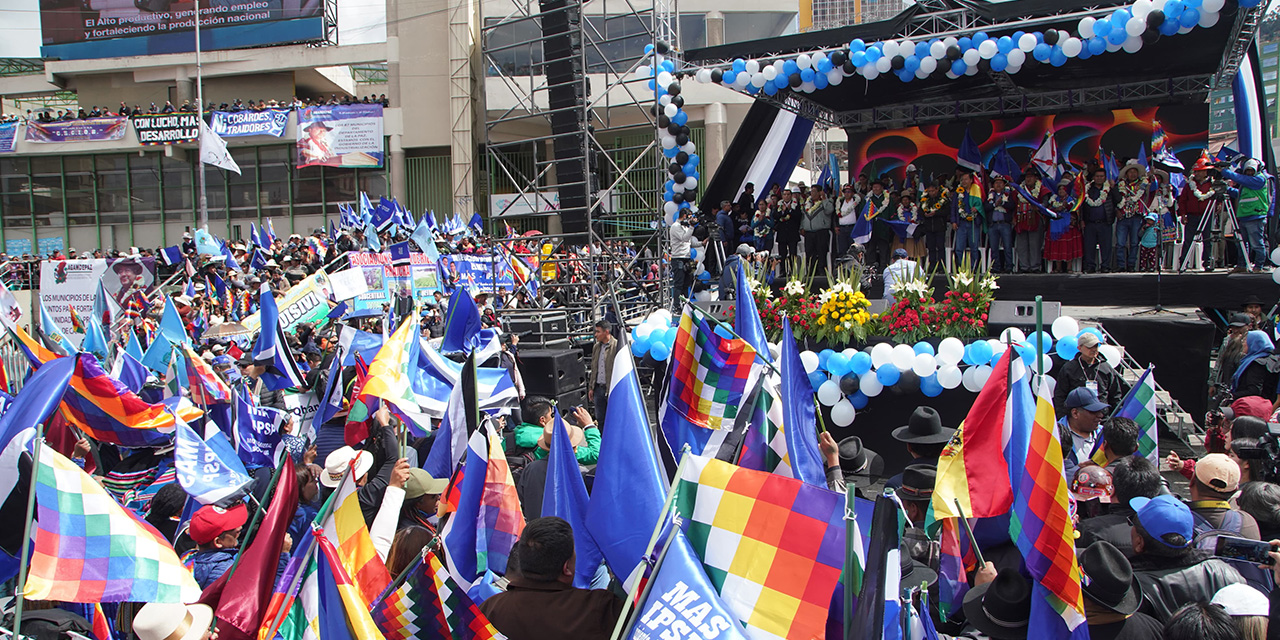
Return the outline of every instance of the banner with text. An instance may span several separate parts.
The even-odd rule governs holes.
[[[13,152],[16,146],[17,132],[19,122],[14,122],[0,123],[0,153],[7,152]]]
[[[352,307],[357,310],[370,309],[381,309],[384,303],[391,305],[397,298],[411,296],[418,301],[432,300],[434,291],[441,290],[437,267],[424,253],[410,253],[410,265],[392,266],[390,253],[358,253],[348,254],[352,269],[360,269],[363,273],[367,291],[357,296]]]
[[[498,256],[486,255],[441,255],[440,260],[440,271],[443,276],[444,292],[449,295],[456,287],[464,287],[474,295],[483,292],[491,292],[495,290],[514,290],[516,286],[510,263]]]
[[[234,112],[212,111],[210,128],[222,138],[261,135],[282,137],[286,130],[291,109],[283,108],[273,108],[260,111],[244,111]]]
[[[297,149],[297,167],[320,166],[347,167],[382,167],[384,153],[383,108],[381,104],[353,104],[309,107],[299,110],[296,145]]]
[[[78,347],[84,336],[83,327],[77,328],[71,320],[70,308],[74,307],[77,315],[83,318],[91,317],[99,281],[103,283],[107,293],[119,301],[138,291],[150,292],[155,281],[155,258],[49,260],[41,263],[39,298],[60,329],[72,344]]]
[[[329,301],[332,296],[332,286],[325,271],[318,271],[301,281],[289,290],[282,299],[277,300],[280,321],[286,331],[293,331],[300,323],[307,322],[315,323],[325,319],[331,308]],[[257,332],[260,327],[260,315],[256,312],[241,322],[250,335]]]
[[[42,123],[28,120],[24,139],[28,142],[39,143],[50,143],[121,140],[124,136],[127,126],[128,119],[123,117],[103,117],[87,119]]]
[[[146,145],[171,144],[196,140],[199,136],[199,115],[195,113],[170,113],[166,114],[149,114],[131,117],[140,144]]]

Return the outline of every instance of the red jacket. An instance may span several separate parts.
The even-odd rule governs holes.
[[[1014,217],[1014,231],[1018,233],[1039,231],[1042,226],[1042,211],[1033,203],[1029,202],[1020,190],[1015,190],[1016,198],[1016,211]],[[1039,190],[1031,194],[1036,198],[1037,202],[1043,203],[1049,194],[1048,189],[1041,182]],[[1032,191],[1024,183],[1023,188]]]
[[[1201,196],[1211,191],[1211,185],[1209,179],[1197,185],[1193,180],[1189,180],[1178,198],[1178,207],[1188,221],[1198,221],[1205,211],[1211,199],[1207,198],[1202,200],[1192,192],[1197,190]]]

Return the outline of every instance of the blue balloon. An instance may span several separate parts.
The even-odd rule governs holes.
[[[976,358],[972,342],[964,347],[962,358],[962,362],[969,365],[975,365],[979,362]]]
[[[819,360],[819,369],[827,369],[827,364],[831,355],[836,353],[830,348],[821,350],[818,354]]]
[[[813,82],[815,75],[815,71],[811,68],[807,68],[800,71],[800,75],[802,82]]]
[[[1107,47],[1107,41],[1104,37],[1096,36],[1088,41],[1088,47],[1091,55],[1100,55],[1106,51]],[[1103,24],[1100,22],[1095,24],[1095,29],[1097,24]]]
[[[1122,45],[1128,37],[1127,32],[1122,28],[1113,28],[1108,38],[1109,42],[1114,45]]]
[[[835,376],[842,376],[849,373],[850,358],[846,356],[842,353],[836,352],[829,357],[826,366],[827,370]]]
[[[851,63],[856,67],[863,67],[867,62],[866,52],[862,51],[859,51],[851,54],[850,59]]]
[[[653,52],[654,46],[653,44],[646,44],[644,47],[644,54],[649,54]]]
[[[967,69],[966,63],[962,59],[958,59],[952,62],[951,68],[951,72],[955,75],[959,76],[964,75]]]
[[[915,55],[921,59],[930,55],[930,42],[922,41],[917,43],[916,44],[914,50]]]
[[[686,175],[686,177],[695,177],[696,172],[696,168],[690,164],[682,165],[682,170]]]
[[[648,89],[651,90],[656,90],[656,80],[652,79],[650,79],[647,83]]]
[[[818,73],[824,75],[832,70],[833,66],[830,60],[826,58],[821,58],[818,62],[816,66]]]
[[[1168,18],[1179,19],[1181,14],[1185,8],[1185,4],[1180,0],[1168,0],[1163,7],[1163,14]],[[1245,5],[1251,0],[1239,0],[1239,5],[1246,8],[1253,5]]]
[[[997,41],[997,49],[999,53],[1007,54],[1013,50],[1016,46],[1014,39],[1009,36],[1001,36]]]
[[[929,343],[921,340],[913,345],[913,351],[918,355],[923,354],[932,355],[930,356],[936,355],[934,347]]]
[[[990,60],[991,69],[996,72],[1003,72],[1008,66],[1008,59],[1005,53],[997,53]]]
[[[849,372],[859,376],[859,377],[871,370],[872,364],[872,359],[870,355],[863,351],[859,351],[850,358]]]
[[[850,52],[855,54],[861,52],[865,51],[866,47],[864,42],[861,38],[852,40],[849,45]]]
[[[994,353],[993,349],[993,354],[989,362],[990,366],[995,367],[998,363],[1000,358],[1005,355],[1002,353]]]
[[[665,330],[664,342],[670,346],[673,346],[675,341],[678,336],[679,331],[678,327],[670,327]]]
[[[867,396],[859,390],[848,398],[855,409],[860,410],[866,407],[869,403],[869,397]]]
[[[1022,36],[1027,34],[1023,31],[1019,30],[1014,32],[1011,37],[1015,45],[1020,41]]]
[[[825,372],[820,371],[816,371],[808,374],[809,381],[814,392],[816,392],[822,384],[829,380]]]
[[[872,46],[867,49],[865,53],[867,62],[874,62],[882,56],[882,52],[880,48],[876,46]]]
[[[732,70],[739,73],[745,71],[745,61],[739,57],[732,62]]]
[[[1094,32],[1096,37],[1105,38],[1109,35],[1112,29],[1112,23],[1108,20],[1102,19],[1104,20],[1097,20],[1094,25]]]
[[[728,85],[734,84],[736,80],[738,73],[732,70],[730,70],[723,73],[722,80],[723,84]]]
[[[974,364],[980,364],[985,363],[990,361],[994,351],[990,343],[983,341],[978,341],[971,344],[974,351]]]
[[[1113,27],[1117,27],[1123,30],[1125,25],[1132,16],[1130,12],[1124,8],[1120,8],[1113,12],[1110,17]]]
[[[698,255],[697,250],[696,248],[691,248],[690,253],[690,259],[692,260],[696,260]]]
[[[1055,67],[1061,67],[1067,62],[1067,56],[1063,52],[1060,46],[1055,46],[1050,54],[1049,59],[1050,64]]]
[[[773,83],[766,83],[763,88],[764,94],[771,96],[775,95],[778,91],[777,85]]]
[[[978,31],[973,37],[973,41],[975,48],[982,41],[989,39],[988,33],[982,31]]]
[[[1167,19],[1157,29],[1163,36],[1172,36],[1177,34],[1181,27],[1180,19]],[[1187,13],[1185,10],[1183,14]]]
[[[1105,337],[1101,331],[1095,327],[1088,327],[1083,329],[1080,333],[1090,333],[1099,339],[1100,342],[1105,343],[1106,341]],[[1076,337],[1079,338],[1079,332]]]
[[[775,90],[779,90],[786,89],[789,85],[789,81],[787,76],[781,74],[776,76],[772,84],[775,88]]]
[[[829,81],[826,75],[822,73],[817,73],[813,81],[816,89],[826,89],[829,85]]]
[[[648,338],[641,338],[637,337],[633,341],[631,345],[633,355],[640,357],[644,356],[650,349],[650,344]]]
[[[650,353],[657,361],[665,361],[671,355],[671,348],[666,344],[661,342],[650,344]]]
[[[974,47],[974,44],[971,38],[966,36],[959,38],[957,44],[962,52]]]
[[[1078,347],[1076,339],[1072,336],[1067,336],[1058,340],[1056,344],[1055,350],[1058,356],[1064,360],[1072,360],[1078,353]]]
[[[1185,6],[1192,8],[1200,8],[1202,4],[1202,0],[1183,0]]]
[[[1076,57],[1081,60],[1089,59],[1093,55],[1089,47],[1087,42],[1084,42],[1080,53]]]
[[[1180,27],[1187,28],[1195,27],[1199,22],[1201,15],[1199,9],[1191,7],[1186,7],[1179,18]]]
[[[688,163],[696,167],[700,161],[700,157],[695,153],[689,155],[689,159]]]
[[[904,62],[904,68],[914,74],[920,67],[920,59],[913,55],[906,58]]]
[[[783,67],[784,72],[783,73],[784,76],[789,76],[799,71],[799,68],[797,64],[794,60],[785,60]]]
[[[1050,353],[1054,348],[1055,340],[1048,332],[1040,331],[1042,332],[1033,332],[1027,336],[1026,341],[1031,346],[1039,349],[1043,353]],[[1041,341],[1043,342],[1038,342],[1038,336]]]
[[[1036,39],[1037,44],[1045,43],[1044,35],[1043,32],[1033,32]]]
[[[688,113],[682,109],[677,111],[677,114],[671,119],[673,123],[683,126],[688,122]]]
[[[1024,342],[1015,345],[1015,349],[1019,355],[1025,362],[1029,366],[1038,366],[1038,355],[1035,348],[1031,345]]]
[[[1052,52],[1052,47],[1045,43],[1040,43],[1035,46],[1032,52],[1034,59],[1035,59],[1041,62],[1045,62],[1049,60]]]
[[[901,376],[901,372],[895,367],[891,365],[887,365],[876,370],[876,377],[879,382],[886,387],[892,386],[898,382]]]
[[[920,380],[920,387],[923,394],[927,397],[937,397],[942,393],[943,389],[942,385],[938,382],[936,373]]]
[[[904,68],[896,72],[895,72],[899,79],[903,82],[909,82],[916,77],[913,72],[911,72]]]
[[[676,146],[674,146],[669,149],[663,149],[664,156],[670,159],[675,157],[679,152],[679,148]]]

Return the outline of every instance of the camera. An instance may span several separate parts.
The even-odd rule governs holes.
[[[1260,480],[1273,483],[1280,482],[1280,424],[1268,422],[1268,432],[1260,437],[1258,446],[1237,449],[1236,454],[1243,460],[1248,460],[1255,480]]]

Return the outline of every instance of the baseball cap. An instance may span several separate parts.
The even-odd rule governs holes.
[[[908,252],[904,249],[900,248],[893,251],[892,257],[897,258],[908,258]]]
[[[1244,313],[1234,313],[1230,318],[1229,326],[1234,327],[1242,327],[1249,326],[1252,322],[1252,317]]]
[[[444,493],[448,485],[448,479],[436,479],[423,469],[412,467],[409,471],[410,475],[405,485],[405,500],[414,500],[424,495],[439,495]]]
[[[1086,387],[1081,387],[1073,390],[1069,393],[1065,402],[1066,409],[1078,408],[1082,408],[1087,411],[1094,412],[1109,410],[1110,405],[1100,401],[1098,397],[1094,391]]]
[[[1236,491],[1239,487],[1240,473],[1239,465],[1226,454],[1214,453],[1204,456],[1196,462],[1195,471],[1195,477],[1198,482],[1218,492],[1229,493]]]
[[[247,508],[242,502],[226,509],[215,505],[207,505],[197,510],[193,515],[188,528],[188,534],[194,542],[201,545],[208,544],[224,532],[233,530],[244,525],[247,520]]]
[[[224,355],[219,355],[214,357],[212,363],[214,366],[218,366],[225,365],[230,366],[235,364],[235,362],[230,356]]]
[[[1185,548],[1194,537],[1192,513],[1188,507],[1172,495],[1161,495],[1154,498],[1138,497],[1132,498],[1129,503],[1143,529],[1162,544],[1171,548]],[[1181,535],[1187,542],[1181,547],[1174,547],[1163,541],[1162,536],[1170,533]]]
[[[1247,584],[1241,583],[1235,583],[1217,590],[1210,603],[1221,606],[1230,616],[1269,616],[1269,601],[1267,596],[1257,589]]]
[[[1271,409],[1272,403],[1265,398],[1258,396],[1247,396],[1234,400],[1229,407],[1232,411],[1232,418],[1247,416],[1255,417],[1266,421],[1270,420],[1272,413]]]
[[[356,460],[353,476],[358,479],[370,470],[374,459],[369,451],[357,451],[349,446],[343,446],[329,454],[325,461],[324,471],[321,475],[320,482],[324,487],[337,488],[352,460]]]
[[[1092,347],[1098,345],[1100,341],[1098,337],[1091,332],[1082,332],[1078,335],[1077,342],[1078,347]]]

